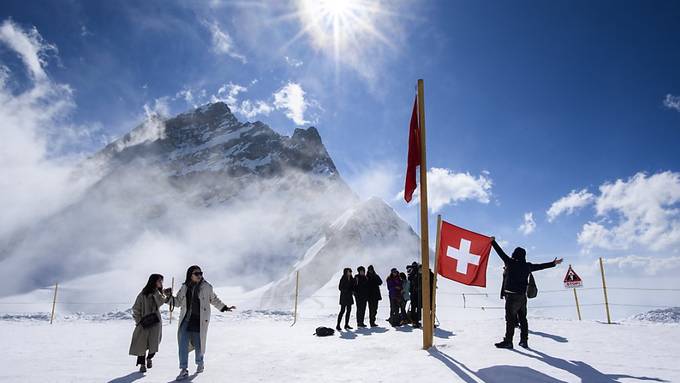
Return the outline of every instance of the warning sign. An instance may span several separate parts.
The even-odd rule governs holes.
[[[576,274],[571,265],[569,265],[569,267],[564,279],[564,284],[565,288],[571,288],[582,287],[582,281],[580,277]]]

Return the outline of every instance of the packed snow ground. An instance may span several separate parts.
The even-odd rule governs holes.
[[[214,314],[208,337],[205,373],[193,377],[193,382],[346,382],[391,382],[404,379],[434,382],[621,382],[657,381],[679,382],[680,328],[677,324],[654,324],[632,321],[609,325],[600,322],[530,318],[530,350],[498,350],[492,345],[502,337],[504,322],[497,314],[459,315],[459,320],[447,314],[436,333],[435,347],[429,351],[422,350],[422,332],[408,327],[393,329],[381,318],[379,328],[348,331],[325,338],[313,337],[314,328],[322,325],[334,327],[334,317],[304,318],[292,327],[290,314],[277,312],[242,312],[238,314]],[[0,335],[5,349],[0,368],[0,382],[172,382],[178,372],[176,322],[170,325],[164,320],[163,339],[152,369],[144,375],[136,372],[134,357],[127,355],[133,323],[123,315],[63,318],[50,325],[42,316],[4,317],[0,322]],[[190,353],[190,373],[196,370]],[[386,317],[384,302],[379,316]]]

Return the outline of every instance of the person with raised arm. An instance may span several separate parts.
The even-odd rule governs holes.
[[[211,311],[211,305],[223,312],[234,310],[236,306],[228,306],[221,301],[214,292],[212,285],[203,279],[203,272],[199,266],[194,265],[188,268],[185,281],[176,296],[172,297],[173,304],[181,308],[178,324],[178,340],[180,373],[176,380],[183,380],[188,379],[188,355],[190,351],[195,350],[195,362],[197,366],[196,373],[202,373],[204,369],[204,356],[206,349],[207,334]]]
[[[506,328],[504,340],[494,345],[498,348],[512,349],[515,328],[518,321],[520,328],[520,340],[519,345],[524,348],[528,348],[528,333],[529,335],[527,316],[527,289],[529,282],[529,276],[532,272],[554,267],[562,263],[563,259],[556,258],[552,261],[545,263],[535,264],[526,262],[526,250],[520,247],[515,248],[511,256],[507,255],[492,236],[492,245],[495,251],[504,263],[505,267],[502,290],[502,294],[505,299],[505,312]]]

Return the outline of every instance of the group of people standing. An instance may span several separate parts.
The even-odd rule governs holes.
[[[191,350],[195,351],[196,374],[204,371],[204,356],[206,348],[207,334],[211,311],[211,305],[223,312],[234,310],[236,306],[228,306],[221,301],[214,292],[212,285],[203,279],[203,273],[199,266],[194,265],[188,268],[185,281],[175,296],[171,288],[163,289],[163,276],[159,274],[152,274],[149,278],[147,283],[137,297],[133,306],[132,311],[135,324],[129,354],[137,357],[136,364],[140,366],[140,372],[145,372],[152,367],[152,359],[158,351],[162,336],[162,322],[160,307],[164,304],[181,308],[178,320],[178,348],[180,373],[176,380],[183,380],[188,378],[188,355]]]
[[[362,266],[358,266],[356,277],[352,276],[352,268],[345,268],[339,283],[340,297],[339,301],[341,308],[338,315],[336,329],[341,332],[341,322],[344,314],[345,321],[344,329],[349,330],[353,329],[349,324],[352,305],[356,296],[357,310],[356,316],[357,322],[357,327],[363,328],[366,327],[365,320],[366,308],[368,305],[369,313],[369,323],[371,327],[377,327],[376,319],[379,300],[382,300],[380,288],[383,282],[379,275],[377,275],[372,265],[369,265],[367,270]]]
[[[371,264],[367,270],[362,266],[357,267],[357,275],[353,276],[351,268],[345,268],[339,283],[340,297],[340,311],[338,315],[336,329],[341,332],[341,322],[344,314],[345,322],[344,329],[349,330],[353,329],[349,324],[351,309],[356,296],[357,310],[357,327],[368,327],[364,324],[366,307],[368,304],[370,327],[378,326],[376,322],[378,303],[381,299],[380,286],[384,283]],[[411,323],[415,327],[420,327],[420,321],[422,314],[422,266],[415,262],[406,267],[407,273],[400,272],[394,267],[385,280],[389,292],[390,308],[390,314],[389,323],[395,327]],[[409,310],[407,312],[407,304],[411,302]],[[431,287],[433,277],[430,281]]]

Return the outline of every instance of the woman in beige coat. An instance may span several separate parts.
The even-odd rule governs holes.
[[[171,299],[174,305],[181,308],[178,325],[179,366],[181,370],[177,380],[188,379],[188,352],[195,350],[195,360],[197,367],[196,373],[202,373],[204,369],[203,355],[206,349],[207,334],[211,311],[210,304],[223,312],[234,310],[234,306],[228,307],[216,296],[211,285],[203,279],[203,275],[199,266],[193,265],[187,270],[186,279],[177,294]]]
[[[136,325],[132,337],[129,354],[137,357],[137,361],[136,365],[140,365],[140,372],[146,372],[147,368],[152,368],[152,359],[158,350],[162,335],[162,323],[160,311],[160,307],[171,298],[164,295],[163,286],[163,276],[159,274],[152,274],[149,278],[147,284],[139,294],[136,299],[132,309],[132,313]],[[169,293],[170,289],[164,291]]]

